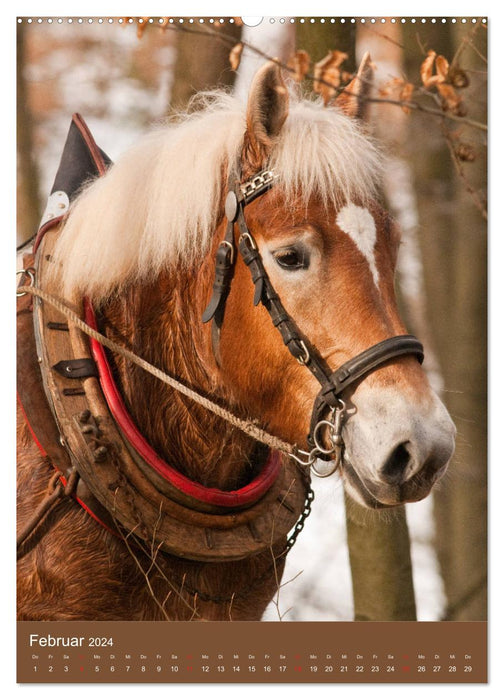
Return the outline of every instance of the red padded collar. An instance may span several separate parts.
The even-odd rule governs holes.
[[[281,466],[281,458],[278,452],[270,450],[267,461],[259,474],[248,484],[240,489],[232,491],[223,491],[219,489],[206,487],[186,477],[162,460],[141,434],[128,413],[114,380],[103,346],[96,340],[90,338],[93,357],[97,365],[102,389],[111,413],[125,436],[132,446],[145,461],[160,475],[176,488],[185,494],[202,502],[216,506],[235,507],[243,507],[257,502],[271,487],[276,480]],[[90,326],[97,329],[96,317],[89,301],[84,300],[85,320]]]

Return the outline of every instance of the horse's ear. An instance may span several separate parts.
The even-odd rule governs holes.
[[[373,83],[374,69],[369,52],[366,52],[361,61],[360,66],[356,75],[335,100],[336,106],[348,116],[359,119],[364,120],[367,115],[368,102],[366,98],[369,96]]]
[[[274,62],[269,62],[258,71],[252,82],[248,100],[246,121],[247,125],[242,156],[244,166],[248,166],[253,171],[260,170],[265,164],[270,154],[273,144],[281,129],[287,116],[289,100],[287,88],[282,78],[279,65]]]

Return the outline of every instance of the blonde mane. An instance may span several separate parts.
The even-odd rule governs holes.
[[[238,99],[223,93],[205,95],[203,108],[179,118],[176,122],[153,130],[122,156],[103,177],[90,184],[76,200],[58,241],[55,256],[62,273],[63,293],[69,297],[82,293],[97,301],[120,289],[126,283],[154,279],[163,268],[173,266],[186,267],[194,264],[207,253],[216,227],[225,171],[228,163],[234,163],[240,152],[246,125],[245,107]],[[325,201],[340,205],[353,199],[364,200],[373,194],[381,168],[381,160],[375,147],[356,122],[335,109],[291,96],[289,114],[271,155],[270,166],[277,175],[276,187],[280,187],[288,198],[301,198],[306,202],[313,193],[319,193]]]

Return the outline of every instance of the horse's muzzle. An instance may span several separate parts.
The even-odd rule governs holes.
[[[372,508],[388,507],[421,500],[429,494],[434,485],[445,473],[455,445],[455,428],[444,406],[434,394],[423,405],[416,405],[402,397],[389,395],[388,401],[382,402],[379,393],[372,391],[360,397],[353,416],[349,419],[343,431],[345,446],[342,463],[342,471],[347,492],[358,502]]]

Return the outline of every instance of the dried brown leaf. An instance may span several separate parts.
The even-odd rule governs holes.
[[[330,50],[325,57],[315,64],[315,71],[324,71],[329,69],[333,67],[337,68],[348,58],[348,54],[345,53],[338,50]]]
[[[434,51],[430,50],[423,62],[420,71],[422,79],[423,85],[428,88],[435,86],[440,97],[442,109],[446,111],[450,111],[459,116],[465,116],[467,110],[460,95],[456,91],[455,87],[461,87],[466,85],[467,79],[466,74],[458,69],[450,69],[450,65],[447,59],[441,55],[437,55]],[[436,69],[436,75],[433,74],[434,65]]]
[[[437,74],[440,78],[442,82],[446,82],[450,66],[449,67],[449,63],[445,57],[441,55],[437,55],[435,59],[436,71]]]
[[[296,82],[301,82],[304,78],[309,69],[310,63],[310,56],[306,51],[302,50],[298,50],[291,58],[288,62],[288,66],[293,72],[293,77]]]
[[[439,83],[439,76],[433,74],[434,64],[436,57],[436,52],[432,50],[429,50],[427,56],[422,63],[420,69],[420,74],[423,85],[428,88],[435,84]]]
[[[229,56],[229,60],[232,70],[236,71],[239,67],[244,46],[243,43],[239,42],[231,49]]]
[[[142,17],[137,19],[137,36],[140,40],[142,38],[145,31],[147,29],[150,17]]]
[[[458,68],[454,68],[452,66],[449,73],[448,80],[455,88],[461,89],[466,88],[469,84],[469,78],[466,72],[462,69]]]
[[[457,145],[455,149],[455,153],[457,157],[460,161],[469,162],[474,162],[476,159],[476,152],[473,146],[468,143],[462,142]]]
[[[314,83],[313,87],[314,91],[322,96],[325,105],[327,105],[334,96],[341,82],[341,72],[339,67],[349,56],[345,53],[337,50],[329,51],[325,58],[315,64],[314,69]]]
[[[394,94],[398,96],[400,92],[404,87],[405,83],[404,79],[398,78],[391,78],[380,86],[378,93],[383,97],[387,97]]]
[[[382,97],[386,97],[390,96],[394,89],[393,80],[389,80],[381,84],[378,90],[378,94]]]
[[[340,72],[338,68],[333,67],[333,68],[326,70],[320,77],[326,82],[314,81],[314,91],[319,94],[320,94],[326,106],[336,95],[338,86],[340,85]]]

